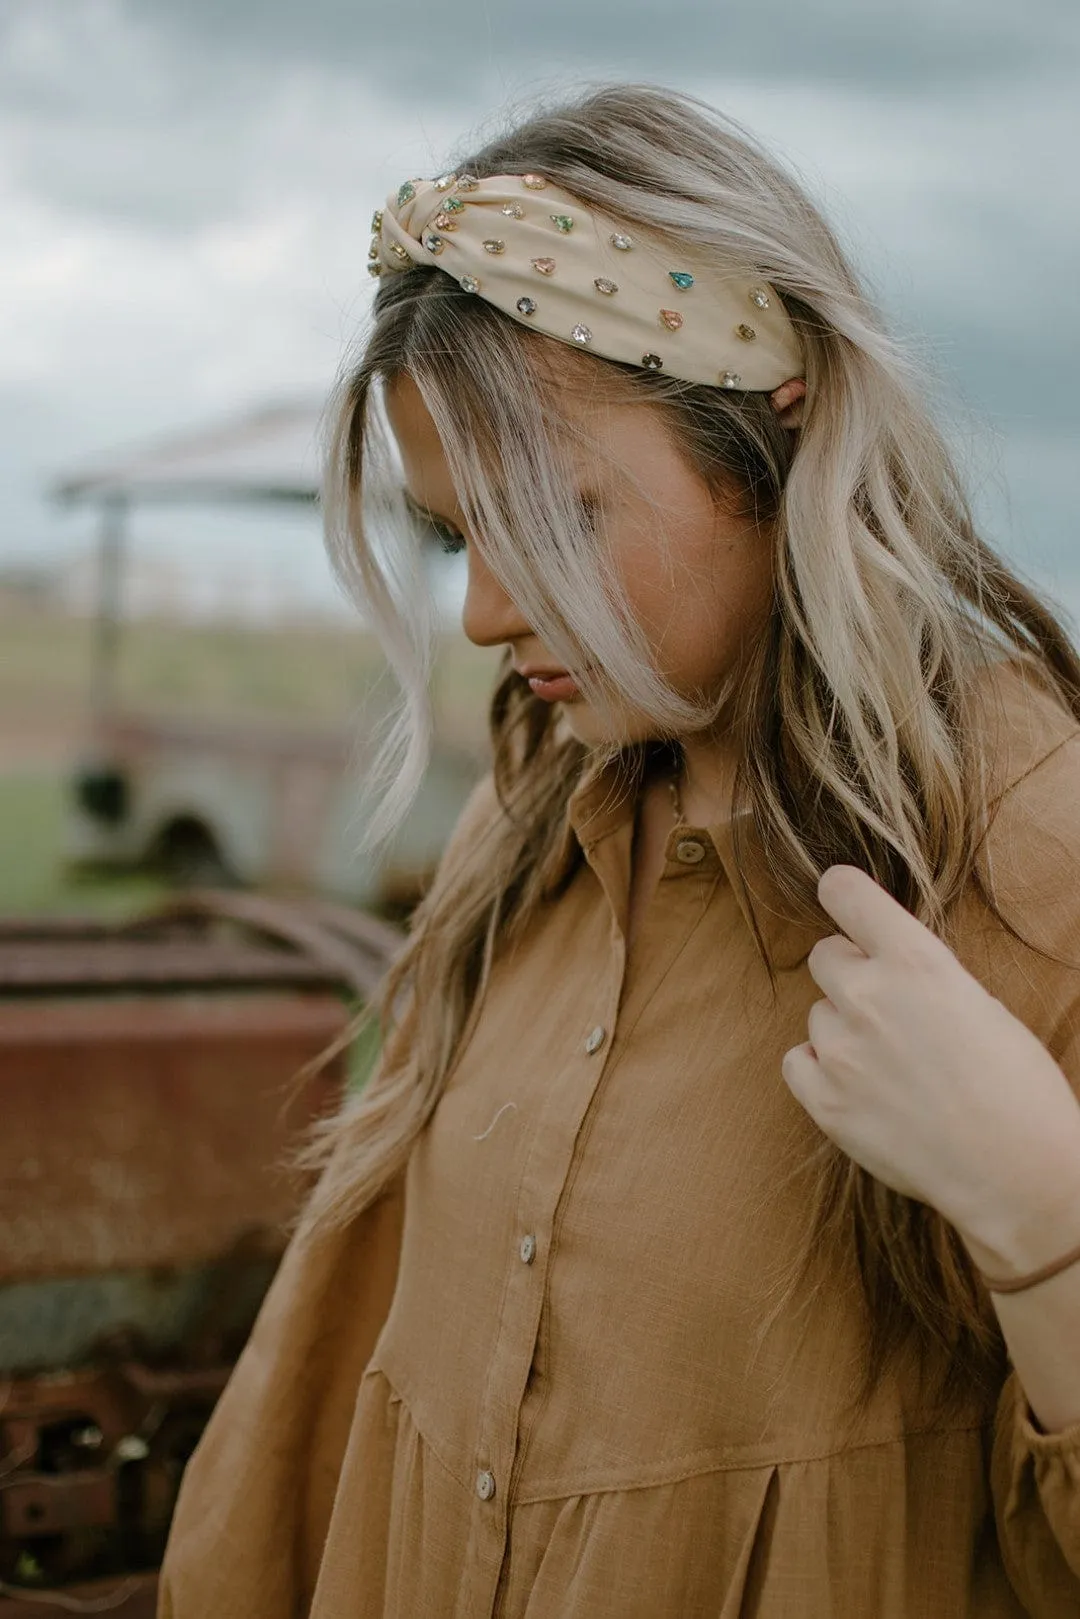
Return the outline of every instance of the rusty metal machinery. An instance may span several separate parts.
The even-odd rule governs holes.
[[[0,1619],[83,1612],[151,1619],[159,1564],[183,1468],[242,1347],[278,1262],[304,1188],[284,1166],[288,1150],[306,1124],[335,1104],[346,1076],[343,1055],[299,1079],[301,1069],[340,1035],[359,1003],[370,997],[404,938],[398,929],[364,913],[325,903],[206,891],[188,893],[129,923],[109,926],[76,919],[0,923],[0,1613]]]

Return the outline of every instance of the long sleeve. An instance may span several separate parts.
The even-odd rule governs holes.
[[[1074,1619],[1080,1612],[1080,1422],[1054,1434],[1044,1434],[1036,1424],[1016,1374],[1010,1372],[998,1402],[991,1465],[991,1483],[1000,1544],[1008,1577],[1032,1619]]]
[[[994,992],[1041,1040],[1062,1069],[1080,1101],[1080,733],[1073,731],[1009,785],[988,838],[986,853],[995,901],[1024,939],[1065,959],[1058,963],[1015,941],[1004,941],[1009,954],[1007,968],[994,967]],[[1016,1370],[1010,1370],[997,1404],[990,1465],[990,1484],[1002,1558],[1012,1585],[1031,1619],[1075,1619],[1080,1613],[1080,1423],[1046,1434],[1035,1419]],[[1075,1231],[1061,1231],[1058,1247],[1064,1250],[1077,1240]]]
[[[292,1619],[307,1609],[316,1578],[360,1380],[386,1317],[395,1288],[404,1208],[403,1173],[380,1199],[342,1231],[307,1241],[294,1237],[271,1284],[251,1336],[185,1470],[161,1573],[158,1619]]]

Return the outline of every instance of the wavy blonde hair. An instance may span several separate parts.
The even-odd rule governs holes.
[[[567,372],[566,346],[523,327],[432,266],[382,276],[363,353],[343,374],[331,403],[325,503],[328,540],[337,574],[377,630],[403,695],[377,760],[369,848],[391,836],[414,798],[429,759],[433,725],[428,692],[438,622],[422,559],[426,537],[407,515],[383,410],[385,386],[409,375],[435,421],[470,532],[482,538],[485,559],[544,644],[599,708],[615,690],[668,738],[726,720],[739,749],[731,813],[750,812],[791,912],[835,929],[816,899],[816,879],[833,862],[859,864],[935,932],[971,876],[983,826],[982,768],[967,700],[974,668],[1001,656],[1020,657],[1068,711],[1080,719],[1080,660],[1062,623],[977,535],[959,475],[926,403],[929,378],[873,309],[828,224],[797,184],[742,128],[693,96],[647,84],[612,84],[538,111],[447,166],[481,175],[537,170],[596,208],[668,237],[676,254],[710,255],[777,288],[805,346],[808,412],[797,436],[781,426],[767,396],[699,386],[585,355]],[[496,952],[518,936],[570,878],[580,857],[566,823],[567,799],[589,767],[616,758],[639,780],[651,743],[614,741],[592,749],[573,737],[509,665],[507,654],[491,697],[492,809],[423,897],[379,997],[347,1034],[378,1014],[383,1049],[372,1080],[306,1142],[300,1161],[322,1173],[301,1218],[305,1230],[352,1219],[391,1184],[440,1099]],[[610,398],[659,404],[691,463],[722,500],[736,499],[762,522],[776,553],[772,614],[738,680],[694,703],[672,690],[660,675],[567,470],[567,425],[552,390],[571,379]],[[792,1283],[826,1229],[843,1228],[855,1243],[873,1332],[864,1397],[893,1352],[915,1335],[925,1351],[943,1352],[945,1394],[1000,1377],[1000,1340],[957,1235],[936,1211],[892,1192],[827,1141],[816,1169],[816,1213],[803,1254],[792,1256]],[[776,975],[757,925],[754,933],[775,994]]]

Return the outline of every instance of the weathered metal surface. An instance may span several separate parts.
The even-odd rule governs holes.
[[[330,904],[312,908],[248,895],[191,894],[121,926],[73,920],[0,923],[0,1304],[0,1619],[87,1610],[154,1619],[156,1575],[183,1469],[249,1332],[282,1250],[303,1186],[284,1166],[288,1151],[305,1125],[337,1101],[344,1075],[342,1058],[300,1075],[341,1033],[359,996],[378,982],[404,937],[388,924]]]
[[[73,1584],[53,1593],[53,1601],[46,1590],[35,1590],[32,1596],[0,1596],[0,1616],[4,1619],[47,1619],[75,1614],[106,1614],[121,1619],[155,1619],[159,1578],[156,1571]]]
[[[127,997],[76,1005],[60,1002],[4,1009],[0,1022],[0,1100],[9,1126],[0,1139],[0,1282],[143,1267],[199,1264],[220,1254],[250,1227],[277,1228],[296,1206],[298,1190],[278,1167],[288,1144],[313,1117],[333,1105],[342,1077],[335,1065],[297,1091],[292,1083],[302,1064],[330,1043],[344,1025],[348,1010],[339,998],[204,993],[171,997],[157,1004]]]

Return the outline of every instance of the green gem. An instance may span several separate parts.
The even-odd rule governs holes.
[[[560,231],[564,233],[568,233],[573,229],[574,221],[571,216],[564,214],[552,214],[550,217]]]
[[[397,202],[398,206],[402,206],[408,201],[416,196],[415,187],[411,181],[405,181],[400,186],[397,193]]]
[[[694,284],[694,276],[687,272],[673,270],[669,272],[669,277],[677,287],[684,290],[690,287]]]
[[[448,212],[455,212],[463,211],[466,205],[458,198],[454,197],[448,197],[443,200],[442,209]]]

